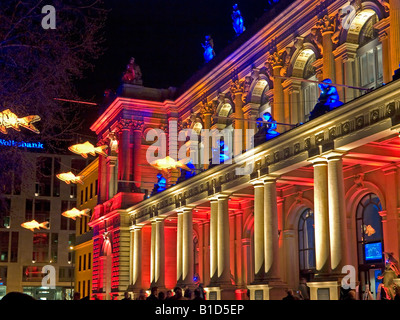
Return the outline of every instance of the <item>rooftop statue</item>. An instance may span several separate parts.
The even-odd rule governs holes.
[[[130,60],[122,77],[122,81],[123,83],[139,85],[143,85],[141,69],[140,68],[135,62],[135,58],[132,57]]]
[[[397,260],[393,257],[392,253],[385,252],[385,269],[383,273],[377,277],[377,279],[382,280],[384,287],[389,295],[391,299],[393,299],[395,295],[395,284],[393,280],[394,279],[398,278],[400,275],[400,271],[399,266]]]
[[[158,183],[154,184],[154,187],[151,193],[151,195],[153,195],[163,191],[166,190],[167,184],[166,177],[165,179],[161,173],[158,173],[157,176],[157,182]]]
[[[214,45],[213,40],[210,35],[208,35],[205,37],[205,41],[202,45],[202,46],[204,49],[204,58],[206,63],[210,61],[215,55],[214,48],[213,50]]]
[[[318,84],[321,92],[317,103],[312,111],[311,111],[309,119],[311,120],[324,114],[344,104],[339,100],[339,96],[336,87],[330,85],[333,81],[330,79],[326,79],[322,81],[324,82]]]
[[[243,22],[243,18],[239,9],[237,4],[236,4],[234,5],[233,6],[233,12],[231,16],[233,21],[233,27],[236,34],[236,36],[238,36],[245,31],[245,28]]]
[[[254,139],[255,146],[256,146],[279,135],[279,132],[276,131],[277,126],[277,122],[276,121],[269,112],[265,112],[262,116],[262,118],[260,118],[256,119],[261,122],[259,122],[257,122],[258,132],[255,134]],[[266,123],[260,121],[263,121],[268,122]]]

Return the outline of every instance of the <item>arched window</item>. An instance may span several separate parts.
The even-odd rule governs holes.
[[[316,104],[318,100],[319,96],[319,91],[318,84],[314,82],[302,82],[303,106],[304,104],[304,120],[307,120],[311,111],[312,111]],[[308,59],[304,68],[303,78],[307,80],[316,81],[318,80],[316,76],[315,69],[312,64],[316,59],[313,53]]]
[[[371,193],[364,196],[359,203],[357,207],[356,218],[357,238],[358,260],[358,266],[360,286],[360,293],[364,292],[366,289],[366,284],[368,287],[375,299],[376,297],[378,287],[382,280],[378,278],[384,269],[384,258],[383,254],[384,250],[383,238],[382,221],[381,217],[379,213],[382,209],[379,198],[375,194]]]
[[[383,262],[383,258],[382,254],[383,250],[383,242],[382,219],[379,213],[382,209],[379,198],[374,194],[370,193],[363,197],[357,207],[356,223],[357,227],[358,258],[358,261],[361,265],[370,263]]]
[[[357,51],[357,58],[359,69],[359,82],[362,88],[377,88],[383,84],[383,73],[382,50],[382,45],[379,41],[377,32],[373,27],[375,23],[377,23],[378,19],[377,15],[370,10],[370,11],[365,10],[364,17],[365,22],[362,27],[359,34],[358,41],[359,47]],[[361,92],[365,94],[365,91]]]
[[[305,278],[310,279],[310,275],[314,273],[316,265],[315,260],[315,246],[314,223],[314,215],[312,209],[307,209],[303,211],[299,220],[298,229],[299,256],[299,261],[300,275]]]

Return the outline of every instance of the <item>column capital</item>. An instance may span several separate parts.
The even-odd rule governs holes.
[[[322,154],[322,156],[328,160],[328,161],[337,160],[341,159],[347,152],[338,150],[332,150]]]
[[[324,157],[320,155],[317,156],[313,157],[312,157],[307,160],[307,161],[311,162],[314,166],[317,165],[327,165],[327,159]]]
[[[181,207],[177,209],[176,210],[177,214],[181,214],[185,212],[191,211],[196,207],[194,206],[183,206],[185,207]]]
[[[341,57],[344,61],[350,60],[354,60],[356,57],[356,53],[359,46],[360,45],[352,43],[346,42],[336,48],[333,52],[334,57],[337,58]]]
[[[260,178],[261,182],[262,180],[264,184],[274,182],[278,181],[276,180],[281,176],[277,175],[269,174],[267,175],[265,175]]]
[[[320,29],[322,34],[331,33],[333,34],[335,31],[337,23],[337,17],[336,15],[328,16],[330,15],[326,15],[317,21],[316,26],[316,27]]]
[[[263,179],[255,179],[248,182],[255,187],[264,187],[264,183]]]
[[[138,231],[142,229],[143,227],[143,225],[138,224],[130,226],[130,228],[131,232]]]

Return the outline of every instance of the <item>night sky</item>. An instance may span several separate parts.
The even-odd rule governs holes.
[[[207,34],[211,34],[214,41],[214,49],[217,54],[234,40],[235,35],[232,25],[232,6],[237,3],[244,19],[244,24],[247,28],[255,22],[264,12],[267,7],[268,0],[200,0],[194,1],[174,0],[170,1],[162,0],[105,0],[106,6],[111,10],[108,17],[105,33],[106,41],[103,45],[105,52],[101,58],[95,62],[95,70],[86,72],[85,80],[78,82],[78,93],[86,100],[100,102],[105,88],[115,90],[119,86],[121,76],[131,56],[135,57],[135,61],[141,68],[144,86],[158,88],[179,87],[204,64],[202,43]]]

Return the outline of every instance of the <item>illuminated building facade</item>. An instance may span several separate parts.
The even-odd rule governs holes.
[[[83,184],[77,184],[77,204],[76,208],[79,210],[90,209],[90,213],[86,216],[76,217],[76,238],[74,248],[75,274],[74,291],[80,293],[80,297],[84,298],[91,295],[92,285],[93,245],[93,230],[89,227],[90,215],[97,203],[98,164],[98,160],[97,158],[78,174],[80,176],[84,176],[82,180]]]
[[[23,292],[31,295],[37,299],[61,300],[65,298],[69,299],[73,290],[74,273],[72,267],[72,257],[68,248],[75,243],[75,221],[62,216],[62,212],[76,206],[76,184],[67,184],[56,178],[56,174],[66,170],[79,173],[89,162],[78,155],[59,155],[46,152],[45,142],[28,143],[30,146],[18,146],[25,148],[22,160],[13,164],[23,173],[15,175],[11,167],[9,178],[1,181],[0,222],[0,296],[13,291]],[[41,284],[45,273],[41,272],[46,265],[54,266],[55,270],[55,288],[50,288],[51,283]],[[34,219],[40,223],[49,221],[49,229],[40,228],[33,231],[22,227],[21,224]],[[5,143],[0,148],[9,148],[13,144]]]
[[[392,79],[400,63],[400,1],[361,1],[327,0],[281,2],[242,34],[224,51],[214,57],[178,90],[156,89],[125,83],[91,128],[98,135],[99,145],[109,144],[107,157],[99,155],[99,181],[98,202],[90,223],[93,228],[93,292],[106,299],[153,286],[169,290],[176,285],[192,288],[199,282],[205,286],[209,299],[246,299],[247,289],[251,299],[282,299],[287,288],[297,289],[304,280],[311,299],[337,299],[345,269],[354,267],[357,289],[360,295],[368,284],[375,297],[385,263],[385,252],[391,253],[398,262],[400,253],[399,220],[400,197],[399,176],[400,81]],[[159,171],[147,162],[146,153],[155,141],[147,138],[152,129],[162,129],[168,144],[168,154],[184,145],[200,151],[194,155],[204,161],[195,165],[196,174],[188,179],[180,179],[180,171],[173,169],[162,173],[167,181],[167,190],[152,193]],[[203,143],[178,141],[177,134],[187,128],[199,131],[203,129],[231,130],[233,143],[233,163],[213,165],[204,160],[210,153]],[[330,78],[343,105],[311,120],[310,115],[320,96],[317,84]],[[244,133],[248,128],[257,131],[257,121],[268,111],[277,123],[278,135],[250,149]],[[245,175],[236,169],[251,168]]]

